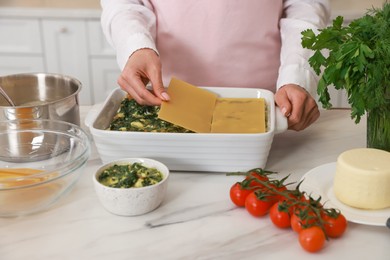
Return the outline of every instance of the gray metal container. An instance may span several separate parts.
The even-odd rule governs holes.
[[[64,121],[78,125],[80,125],[80,114],[79,109],[78,94],[81,90],[82,83],[74,78],[67,76],[58,74],[38,73],[27,73],[23,74],[17,74],[4,76],[0,77],[0,85],[12,100],[15,104],[15,107],[10,106],[4,98],[0,95],[0,120],[35,119],[48,119]]]

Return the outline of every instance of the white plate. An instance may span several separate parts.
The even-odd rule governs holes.
[[[339,201],[335,196],[333,190],[333,180],[336,168],[336,163],[328,163],[315,168],[306,173],[302,178],[302,183],[300,187],[301,190],[306,192],[316,199],[321,195],[321,201],[326,202],[326,207],[339,209],[348,221],[361,224],[379,226],[385,226],[387,220],[390,216],[390,208],[379,210],[365,210],[353,208],[346,205]]]

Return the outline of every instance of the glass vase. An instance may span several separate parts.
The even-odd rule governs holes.
[[[385,107],[377,108],[370,111],[367,115],[367,148],[374,148],[384,150],[390,152],[390,105]]]

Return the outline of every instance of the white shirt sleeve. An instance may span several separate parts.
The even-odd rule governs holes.
[[[136,0],[101,0],[102,13],[101,18],[101,23],[103,32],[110,45],[116,50],[118,64],[121,70],[123,69],[128,59],[132,53],[141,48],[149,48],[154,50],[158,53],[155,45],[156,33],[156,18],[148,1]]]
[[[328,0],[284,0],[284,15],[280,22],[281,38],[282,42],[281,55],[281,64],[277,84],[277,89],[287,84],[297,84],[309,91],[314,96],[318,80],[318,76],[314,72],[309,65],[308,60],[312,54],[312,50],[304,49],[301,45],[301,32],[307,29],[313,29],[314,31],[327,26],[330,16],[330,9]]]

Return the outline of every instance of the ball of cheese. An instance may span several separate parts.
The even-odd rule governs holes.
[[[381,209],[390,207],[390,153],[383,150],[368,148],[351,149],[344,152],[338,157],[336,165],[336,171],[333,186],[335,196],[343,203],[352,207],[364,209]]]

